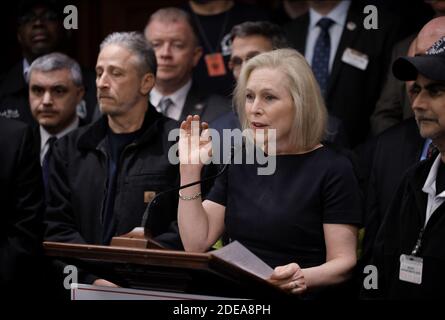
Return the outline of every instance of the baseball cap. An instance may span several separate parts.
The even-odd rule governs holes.
[[[445,37],[442,37],[437,41],[427,50],[425,54],[419,55],[412,57],[401,57],[395,60],[392,67],[393,74],[398,80],[407,81],[416,80],[419,73],[429,79],[436,81],[445,81]]]

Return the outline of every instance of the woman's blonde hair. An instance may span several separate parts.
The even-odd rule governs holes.
[[[277,83],[277,86],[286,85],[292,97],[295,110],[295,115],[293,121],[293,127],[291,132],[290,143],[300,151],[312,149],[322,140],[326,130],[327,120],[327,111],[321,93],[320,89],[310,67],[303,56],[295,50],[291,49],[278,49],[258,55],[249,60],[243,67],[235,90],[233,99],[239,115],[241,124],[243,129],[247,129],[249,126],[245,110],[247,82],[252,72],[257,69],[268,68],[274,70],[278,70],[284,73],[288,79],[287,84],[283,83]]]

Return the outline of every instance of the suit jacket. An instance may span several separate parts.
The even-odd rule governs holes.
[[[363,7],[357,6],[352,2],[347,16],[346,25],[355,25],[354,29],[345,27],[343,31],[335,57],[327,88],[326,101],[327,107],[330,113],[342,119],[352,147],[365,139],[369,130],[369,118],[373,111],[383,83],[385,72],[390,60],[391,49],[397,37],[397,24],[394,19],[390,20],[379,10],[378,30],[366,30],[363,26],[364,16],[362,12]],[[291,44],[304,55],[306,46],[306,41],[310,19],[308,13],[291,22],[285,29]],[[369,60],[367,68],[363,71],[342,61],[343,52],[348,48],[354,49],[367,55]]]
[[[40,126],[37,126],[33,128],[33,132],[35,148],[38,150],[38,151],[40,155],[41,147],[41,141]],[[85,120],[79,118],[79,120],[78,127],[75,129],[73,131],[79,128],[87,125],[87,122],[86,124]],[[68,133],[68,134],[72,132],[72,131]]]
[[[199,90],[197,84],[193,83],[187,95],[183,110],[179,121],[183,121],[189,115],[199,115],[202,121],[208,122],[208,123],[228,112],[231,111],[231,104],[230,100],[222,96],[214,94],[207,95],[203,91]]]
[[[22,60],[3,76],[0,85],[0,116],[3,117],[22,121],[32,126],[38,125],[32,116],[29,103],[29,98],[28,85],[25,80],[23,74],[23,65]],[[89,123],[93,120],[93,116],[97,105],[96,96],[95,77],[94,73],[86,69],[82,69],[82,74],[85,91],[84,99],[86,103],[84,122]]]
[[[35,281],[37,277],[36,262],[40,253],[43,228],[41,222],[43,211],[43,187],[38,155],[34,147],[31,131],[27,125],[17,121],[0,118],[0,164],[0,200],[1,206],[0,213],[2,221],[0,225],[0,293],[16,289],[23,290],[22,294],[26,294],[29,288],[21,287],[30,284],[26,281]]]
[[[365,225],[364,252],[363,258],[365,262],[370,258],[374,244],[375,238],[393,197],[407,170],[418,163],[420,159],[424,144],[424,140],[420,135],[416,122],[413,117],[383,132],[377,139],[374,151],[373,161],[367,193]]]
[[[405,82],[396,79],[392,73],[392,68],[389,68],[386,77],[385,85],[377,102],[375,110],[371,118],[371,129],[373,134],[379,134],[390,127],[399,123],[413,116],[413,112],[411,108],[411,104],[407,94]],[[406,56],[410,45],[416,35],[416,33],[399,42],[395,45],[392,53],[391,64],[400,56]]]

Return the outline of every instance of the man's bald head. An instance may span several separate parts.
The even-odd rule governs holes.
[[[414,39],[413,39],[409,46],[408,50],[407,55],[413,57],[411,56],[415,56],[416,52],[417,42],[417,37]]]
[[[445,35],[445,16],[442,17],[434,18],[425,25],[419,33],[417,37],[416,45],[416,49],[415,54],[423,54],[439,39]]]

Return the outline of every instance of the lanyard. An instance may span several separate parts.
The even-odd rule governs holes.
[[[208,52],[212,53],[217,52],[220,46],[220,42],[222,41],[228,22],[230,14],[230,10],[229,10],[225,13],[224,20],[217,43],[217,46],[214,50],[201,24],[200,20],[193,10],[192,9],[192,14],[196,24],[198,30],[201,36],[204,41],[204,44]]]
[[[422,240],[425,229],[425,227],[422,227],[420,231],[415,245],[411,253],[412,256],[417,256],[422,244]]]

